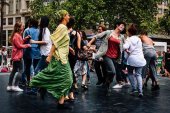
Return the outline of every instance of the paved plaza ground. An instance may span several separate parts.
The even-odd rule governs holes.
[[[89,84],[89,89],[88,91],[84,91],[80,88],[79,92],[76,96],[76,100],[72,105],[72,109],[70,110],[58,110],[56,104],[55,99],[48,95],[47,96],[44,101],[42,100],[37,96],[33,95],[29,95],[23,92],[24,93],[18,92],[7,92],[6,90],[9,74],[5,73],[0,73],[0,113],[170,113],[170,80],[169,78],[165,78],[159,77],[160,85],[160,91],[156,91],[152,92],[150,89],[150,83],[148,84],[148,88],[144,90],[144,96],[142,99],[136,96],[135,97],[130,95],[129,93],[131,89],[126,87],[124,87],[121,89],[112,89],[111,94],[108,96],[105,95],[105,91],[103,87],[102,86],[98,87],[96,87],[96,77],[95,72],[91,73],[91,84]]]

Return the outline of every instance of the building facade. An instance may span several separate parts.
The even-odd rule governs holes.
[[[3,24],[3,30],[2,45],[5,46],[9,46],[8,39],[9,41],[9,36],[11,35],[13,28],[14,24],[18,21],[22,21],[24,24],[25,22],[30,15],[30,11],[29,4],[31,1],[32,0],[5,0],[5,2],[9,3],[9,6],[4,6],[3,13],[4,13]]]
[[[158,3],[157,6],[158,14],[156,16],[156,21],[158,22],[160,18],[162,18],[165,14],[170,13],[168,11],[169,7],[168,6],[170,2],[170,0],[162,0],[162,2]]]
[[[9,41],[8,41],[13,29],[14,24],[18,21],[20,21],[24,23],[26,22],[29,17],[30,19],[30,15],[31,11],[29,5],[31,1],[34,1],[32,0],[3,0],[8,3],[9,3],[9,6],[4,6],[3,13],[4,13],[3,24],[3,30],[2,45],[5,46],[10,46]],[[48,4],[46,3],[54,1],[55,0],[44,0],[44,4]],[[62,2],[60,3],[67,1],[65,0],[59,0],[59,2]]]

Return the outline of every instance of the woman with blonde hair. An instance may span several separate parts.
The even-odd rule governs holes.
[[[22,23],[21,22],[17,22],[14,26],[14,28],[10,41],[13,47],[12,48],[12,58],[11,58],[13,62],[13,68],[9,78],[9,82],[7,87],[7,91],[24,91],[18,87],[18,84],[21,78],[23,71],[23,49],[26,48],[27,48],[32,46],[29,44],[24,44],[24,42],[25,42],[31,37],[29,36],[25,37],[23,41],[22,35],[24,28]],[[16,73],[16,75],[14,86],[11,84],[13,84],[13,80],[15,75]],[[17,75],[16,72],[17,72],[18,72]]]

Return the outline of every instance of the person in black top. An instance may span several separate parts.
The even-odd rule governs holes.
[[[73,71],[74,69],[75,64],[77,59],[76,55],[77,53],[77,48],[81,49],[80,48],[81,38],[79,33],[77,31],[73,30],[73,27],[75,23],[74,17],[70,17],[68,24],[67,22],[68,31],[70,38],[69,50],[69,54],[68,58],[69,56],[69,61],[71,69],[73,74],[72,73],[73,77],[73,84],[71,89],[70,92],[69,96],[67,96],[66,95],[65,100],[74,100],[74,88],[75,90],[79,87],[77,87],[77,83],[76,78]]]

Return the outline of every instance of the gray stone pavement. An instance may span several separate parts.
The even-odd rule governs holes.
[[[29,95],[24,93],[18,92],[6,92],[6,88],[8,80],[9,74],[7,73],[0,73],[0,113],[170,113],[170,80],[169,78],[165,78],[159,77],[160,85],[161,90],[152,92],[150,89],[151,84],[149,82],[148,84],[148,88],[144,90],[144,96],[142,99],[136,96],[132,96],[129,94],[130,90],[130,88],[124,87],[121,89],[112,89],[110,96],[106,96],[105,93],[105,89],[102,87],[97,87],[95,86],[96,82],[96,77],[95,73],[91,73],[91,84],[89,84],[89,90],[87,91],[83,91],[80,87],[78,95],[77,93],[76,96],[76,100],[74,103],[70,104],[73,108],[70,110],[58,110],[57,107],[55,99],[48,95],[47,96],[44,101],[40,99],[40,97],[33,95]],[[115,84],[115,80],[114,83],[112,84]]]

